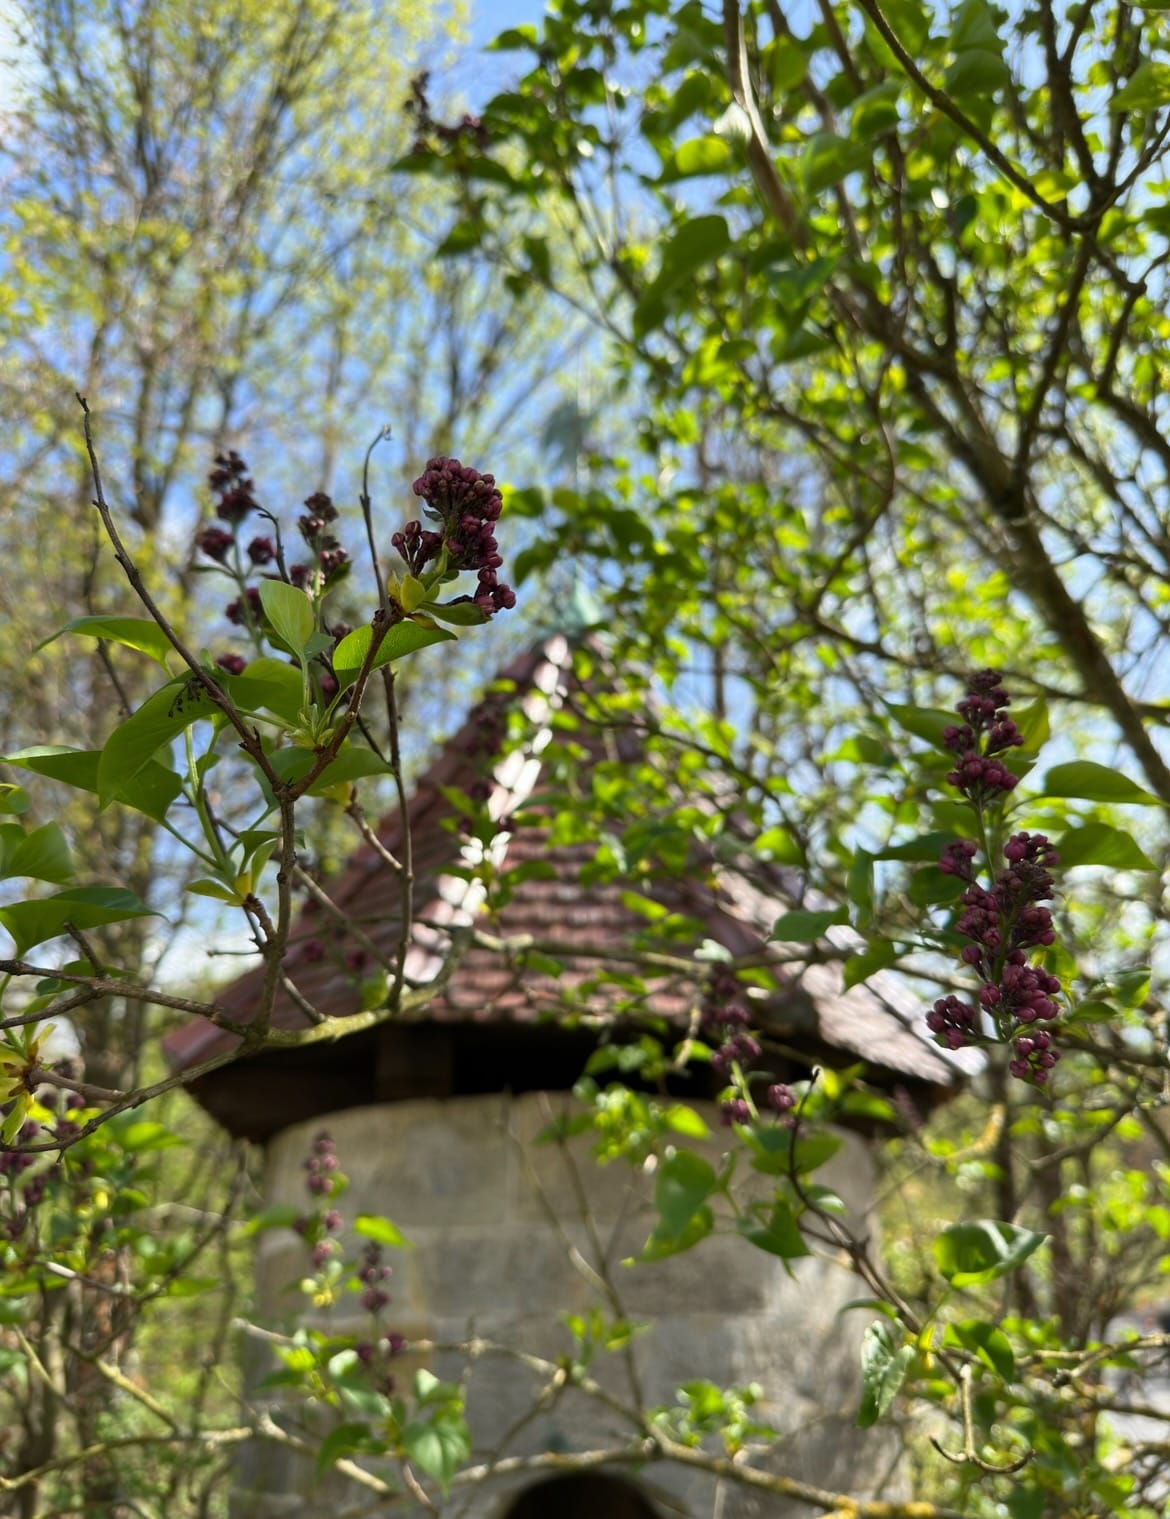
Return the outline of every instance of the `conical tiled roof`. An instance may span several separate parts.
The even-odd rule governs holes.
[[[299,1118],[363,1101],[468,1089],[467,1081],[517,1083],[515,1061],[493,1061],[489,1039],[500,1049],[528,1030],[525,1085],[541,1085],[540,1064],[562,1065],[570,1082],[600,1023],[612,1018],[633,972],[643,977],[643,1010],[684,1028],[694,1017],[699,992],[694,972],[643,961],[655,952],[683,961],[703,940],[763,963],[771,956],[767,935],[774,919],[790,906],[779,879],[762,886],[707,859],[689,873],[629,883],[581,872],[595,853],[591,845],[553,842],[541,819],[539,788],[557,711],[573,696],[572,651],[564,636],[549,637],[505,670],[425,773],[407,804],[414,871],[414,922],[404,967],[409,986],[444,982],[411,1031],[399,1019],[326,1047],[263,1054],[203,1077],[195,1094],[233,1129],[259,1137]],[[887,973],[845,992],[837,963],[773,967],[774,992],[761,995],[755,1018],[770,1034],[807,1061],[863,1059],[891,1078],[944,1089],[956,1083],[956,1066],[924,1037],[920,1003]],[[359,1012],[369,953],[311,902],[292,937],[287,967],[303,998],[330,1018]],[[363,846],[326,890],[335,905],[356,922],[379,959],[393,963],[402,932],[402,880],[384,856],[401,854],[402,829],[394,811],[378,828],[379,847]],[[233,1037],[199,1019],[170,1035],[165,1048],[173,1067],[191,1068],[231,1045]],[[247,1022],[259,1001],[264,970],[257,968],[218,994],[217,1003],[230,1017]],[[480,915],[485,889],[472,873],[486,852],[498,872],[507,872],[510,895],[488,923]],[[272,1013],[277,1028],[304,1027],[309,1018],[283,993]],[[474,797],[495,828],[461,829],[459,797]],[[508,713],[522,713],[520,740],[492,754]],[[566,1017],[581,1030],[572,1046],[555,1042]],[[508,948],[467,942],[471,928],[484,929]],[[267,1077],[272,1111],[263,1109]],[[371,1087],[370,1062],[381,1073]]]

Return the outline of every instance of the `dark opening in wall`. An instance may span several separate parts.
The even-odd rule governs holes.
[[[597,1473],[578,1473],[557,1476],[540,1481],[522,1491],[503,1512],[500,1519],[659,1519],[657,1511],[632,1483],[618,1477]]]

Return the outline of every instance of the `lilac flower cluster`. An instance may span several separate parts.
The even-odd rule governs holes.
[[[358,1279],[363,1285],[360,1301],[363,1308],[374,1315],[378,1313],[389,1303],[390,1297],[382,1285],[392,1276],[392,1268],[382,1262],[382,1247],[371,1241],[364,1247],[361,1266],[357,1273]]]
[[[430,71],[422,71],[411,80],[410,94],[404,106],[407,115],[414,118],[414,136],[412,152],[418,153],[430,151],[432,136],[445,146],[453,146],[466,141],[482,153],[488,142],[487,126],[479,116],[464,114],[457,123],[448,124],[437,121],[433,115],[428,94]]]
[[[725,965],[715,965],[709,973],[700,1009],[700,1026],[707,1039],[715,1046],[711,1056],[712,1067],[720,1076],[735,1076],[737,1069],[742,1074],[757,1062],[763,1053],[761,1043],[751,1028],[751,1018],[743,997],[743,988],[733,970]],[[788,1086],[781,1083],[770,1083],[765,1094],[766,1106],[791,1126],[795,1121],[789,1116],[796,1105],[796,1098]],[[746,1096],[734,1096],[721,1105],[721,1118],[724,1125],[751,1123],[756,1115]]]
[[[334,1142],[327,1131],[322,1131],[315,1137],[311,1153],[303,1164],[307,1174],[307,1188],[313,1196],[327,1196],[337,1188],[338,1180],[335,1175],[339,1169]]]
[[[985,669],[970,677],[967,694],[956,708],[964,723],[946,728],[943,734],[943,743],[957,758],[955,768],[947,776],[948,781],[976,803],[1010,792],[1018,783],[1018,777],[1012,773],[998,756],[1005,750],[1023,745],[1024,740],[1015,723],[1005,714],[1011,698],[1000,682],[999,672]]]
[[[309,1244],[313,1269],[320,1270],[342,1249],[336,1237],[343,1224],[341,1212],[333,1205],[323,1210],[318,1207],[311,1213],[302,1215],[293,1222],[292,1227]],[[332,1138],[327,1131],[321,1131],[315,1136],[310,1154],[303,1164],[306,1173],[306,1187],[312,1199],[327,1197],[340,1190],[344,1183]]]
[[[235,450],[215,455],[214,467],[209,476],[209,483],[216,498],[216,515],[236,528],[257,506],[254,484],[249,476],[246,463]]]
[[[50,1191],[65,1176],[65,1162],[60,1158],[45,1166],[43,1152],[28,1152],[15,1149],[0,1151],[0,1183],[6,1184],[6,1215],[0,1222],[0,1234],[15,1242],[30,1227],[36,1209],[44,1202]],[[42,1091],[43,1100],[58,1105],[59,1113],[52,1124],[28,1119],[16,1134],[15,1145],[30,1144],[35,1141],[54,1140],[64,1144],[79,1134],[80,1125],[68,1115],[73,1110],[84,1105],[84,1099],[76,1093],[61,1090],[50,1097]],[[76,1178],[92,1173],[92,1161],[75,1162],[72,1174]],[[5,1116],[11,1111],[11,1104],[5,1104],[0,1110],[0,1115]],[[26,1173],[40,1163],[43,1167],[30,1177]]]
[[[388,1397],[395,1391],[395,1380],[388,1367],[389,1360],[402,1353],[406,1346],[405,1338],[399,1333],[391,1333],[373,1341],[361,1341],[355,1347],[358,1360],[368,1371],[374,1390]]]
[[[336,537],[329,529],[339,516],[330,496],[318,491],[305,500],[306,514],[297,519],[299,530],[319,569],[323,587],[328,588],[342,578],[349,570],[348,556]],[[290,582],[303,588],[308,586],[314,575],[312,565],[297,564],[289,567]]]
[[[425,502],[425,516],[440,524],[438,530],[424,529],[420,521],[412,520],[390,540],[414,576],[421,577],[428,565],[444,556],[444,572],[477,571],[478,587],[475,597],[469,598],[486,617],[515,605],[515,592],[499,582],[497,572],[503,562],[493,530],[504,504],[493,474],[482,474],[454,459],[442,457],[429,460],[425,472],[413,482],[412,491]]]
[[[1028,952],[1055,943],[1051,911],[1043,904],[1054,897],[1052,870],[1060,860],[1046,835],[1021,832],[1012,836],[1002,850],[1007,866],[996,875],[989,890],[975,878],[976,843],[965,839],[948,843],[940,857],[939,870],[965,884],[955,928],[968,941],[959,957],[981,977],[977,1008],[951,994],[936,1001],[925,1019],[937,1042],[955,1051],[980,1040],[984,1016],[992,1020],[1001,1039],[1013,1042],[1014,1056],[1008,1067],[1014,1076],[1043,1086],[1060,1057],[1049,1030],[1034,1026],[1058,1019],[1060,979],[1028,961]],[[974,675],[958,710],[965,723],[944,730],[944,744],[962,758],[948,777],[979,809],[1009,793],[1019,782],[995,756],[1000,751],[1023,744],[1022,735],[1004,711],[1010,700],[996,671],[986,670]]]
[[[712,1068],[720,1075],[727,1075],[734,1065],[749,1067],[762,1053],[762,1046],[750,1031],[751,1016],[742,999],[743,989],[734,972],[726,965],[716,965],[709,974],[700,1009],[702,1030],[710,1042],[715,1045],[711,1057]]]
[[[235,626],[256,631],[264,628],[265,620],[258,585],[246,583],[252,572],[274,563],[278,554],[273,537],[257,533],[244,545],[240,530],[247,515],[261,510],[246,463],[236,451],[217,455],[208,479],[215,499],[215,514],[228,528],[212,523],[200,529],[195,538],[197,548],[236,582],[238,594],[224,609],[227,620]],[[330,498],[320,491],[307,498],[298,525],[311,559],[287,567],[289,583],[301,588],[325,590],[337,583],[349,570],[348,556],[330,529],[339,516]],[[240,675],[248,661],[235,651],[219,655],[215,663],[230,674]],[[336,690],[335,679],[322,660],[320,679],[326,697]],[[335,639],[343,635],[334,628]]]

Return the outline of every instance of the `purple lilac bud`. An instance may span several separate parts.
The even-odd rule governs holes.
[[[972,861],[977,852],[977,845],[972,840],[958,840],[946,845],[939,861],[939,868],[942,873],[955,876],[968,881],[972,880]]]
[[[271,538],[267,536],[256,536],[250,542],[247,549],[247,554],[250,561],[254,566],[260,567],[269,563],[275,558],[275,546]]]
[[[259,624],[263,618],[263,608],[258,587],[250,586],[245,589],[243,598],[232,602],[225,608],[225,615],[233,625],[244,626],[250,621],[254,624]]]
[[[927,1026],[936,1035],[936,1042],[952,1050],[957,1050],[973,1043],[978,1031],[978,1018],[974,1009],[954,996],[950,995],[936,1001],[931,1012],[926,1015]]]
[[[391,1300],[382,1285],[392,1274],[392,1267],[382,1263],[382,1248],[375,1243],[370,1243],[363,1249],[362,1264],[357,1274],[364,1287],[360,1300],[363,1307],[372,1313],[377,1313]]]
[[[769,1106],[775,1113],[781,1116],[788,1114],[797,1105],[795,1096],[787,1084],[772,1084],[767,1090],[766,1099]]]
[[[721,1105],[721,1122],[728,1127],[734,1124],[749,1124],[752,1120],[752,1109],[745,1099],[734,1099]]]
[[[498,520],[502,509],[502,497],[496,485],[494,476],[464,466],[457,460],[443,457],[429,459],[423,474],[413,482],[413,493],[424,500],[429,515],[450,525],[464,518],[488,521]]]
[[[234,534],[214,524],[202,529],[197,538],[197,545],[204,554],[218,563],[224,563],[235,541]]]
[[[228,652],[217,657],[216,665],[224,670],[229,674],[237,676],[244,672],[247,662],[243,656],[233,652]]]
[[[990,891],[976,882],[972,863],[978,850],[970,839],[948,843],[938,864],[941,871],[966,883],[955,928],[967,940],[959,959],[980,974],[979,1008],[994,1022],[1002,1039],[1015,1039],[1015,1057],[1008,1067],[1015,1076],[1042,1085],[1059,1057],[1048,1030],[1036,1030],[1035,1025],[1057,1019],[1060,979],[1029,963],[1026,951],[1056,942],[1051,910],[1041,904],[1055,895],[1051,872],[1060,858],[1045,835],[1019,832],[1002,849],[1008,867],[996,876]],[[960,759],[948,777],[978,808],[1013,789],[1018,781],[994,755],[1024,742],[1017,726],[1005,713],[1010,699],[996,671],[986,670],[972,676],[958,711],[964,722],[944,729],[943,742]],[[979,1013],[953,996],[937,1000],[926,1022],[938,1042],[956,1050],[980,1037]]]
[[[334,1152],[334,1143],[327,1131],[321,1131],[315,1138],[311,1154],[302,1165],[308,1174],[306,1184],[310,1194],[317,1196],[329,1195],[335,1188],[337,1183],[333,1174],[339,1169],[339,1163]]]
[[[457,460],[442,457],[429,460],[427,468],[411,489],[426,502],[425,515],[441,525],[439,531],[424,531],[420,522],[412,519],[391,541],[415,577],[445,549],[447,566],[453,571],[476,571],[478,583],[473,602],[487,617],[515,605],[515,592],[498,581],[497,570],[504,564],[493,531],[504,504],[494,477],[464,466]]]
[[[252,511],[257,509],[253,483],[248,477],[246,463],[234,450],[226,454],[220,454],[215,457],[215,467],[208,476],[212,491],[217,495],[216,515],[235,526]]]

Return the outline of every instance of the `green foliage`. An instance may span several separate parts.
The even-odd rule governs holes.
[[[66,312],[71,372],[118,407],[116,511],[93,479],[115,554],[151,617],[131,616],[87,548],[53,586],[61,643],[24,590],[91,513],[87,476],[59,510],[34,461],[77,472],[52,404],[14,426],[10,516],[30,495],[52,506],[13,551],[9,652],[40,644],[11,708],[8,765],[66,787],[75,802],[62,827],[18,786],[0,792],[1,923],[14,943],[0,989],[5,1213],[0,1357],[32,1441],[30,1388],[86,1357],[63,1333],[64,1303],[113,1271],[132,1308],[214,1294],[217,1271],[196,1265],[227,1226],[156,1228],[152,1209],[183,1141],[144,1104],[175,1082],[137,1080],[145,1008],[176,1005],[256,1049],[315,1042],[423,1011],[434,990],[407,979],[408,932],[388,957],[364,930],[349,1022],[304,1008],[305,1028],[272,1027],[277,995],[296,993],[294,886],[329,896],[304,861],[306,798],[336,805],[411,891],[413,869],[366,826],[362,793],[387,780],[406,818],[397,667],[486,620],[479,603],[445,596],[459,548],[344,593],[358,628],[335,637],[324,571],[295,585],[280,556],[250,605],[238,544],[229,566],[255,657],[234,675],[189,635],[192,567],[166,588],[164,505],[189,464],[196,425],[226,440],[252,402],[318,419],[327,476],[339,421],[390,352],[411,279],[396,266],[404,197],[436,227],[415,375],[438,371],[429,331],[487,266],[498,268],[472,410],[489,417],[497,332],[515,331],[532,291],[555,290],[598,322],[616,419],[561,432],[567,476],[513,497],[532,529],[516,572],[550,606],[572,574],[598,591],[605,660],[638,674],[611,681],[596,642],[578,652],[579,697],[559,712],[535,816],[642,925],[621,953],[570,976],[573,942],[509,945],[510,968],[553,984],[541,1015],[598,1033],[577,1100],[540,1138],[653,1177],[654,1225],[631,1271],[720,1241],[777,1258],[796,1279],[816,1254],[854,1265],[879,1316],[862,1337],[859,1426],[917,1406],[950,1430],[915,1474],[925,1507],[1016,1519],[1151,1512],[1156,1490],[1110,1424],[1114,1372],[1140,1376],[1162,1338],[1119,1339],[1115,1317],[1146,1305],[1170,1235],[1163,1125],[1165,909],[1156,885],[1168,855],[1164,693],[1166,427],[1164,7],[931,7],[909,0],[798,7],[564,0],[496,43],[518,73],[475,120],[439,129],[418,84],[409,155],[396,111],[406,80],[378,44],[380,12],[316,0],[293,17],[239,4],[209,22],[160,3],[139,19],[32,8],[37,101],[18,121],[4,214],[7,393],[60,390],[46,337]],[[322,1482],[359,1480],[392,1502],[388,1467],[443,1500],[472,1455],[463,1384],[415,1366],[404,1393],[388,1367],[403,1348],[378,1320],[381,1250],[407,1244],[389,1218],[358,1214],[361,1257],[346,1256],[329,1208],[261,1211],[241,1236],[295,1229],[307,1249],[299,1324],[263,1332],[281,1364],[268,1383],[305,1415],[304,1449]],[[919,1132],[902,1097],[855,1068],[812,1068],[793,1024],[755,1022],[805,977],[856,999],[894,989],[891,970],[954,994],[929,1026],[937,1042],[980,1047],[974,1092]],[[156,984],[144,963],[170,838],[190,847],[189,896],[240,912],[266,969],[252,1024]],[[627,1459],[673,1456],[767,1487],[759,1390],[688,1380],[672,1406],[633,1410]],[[821,1172],[839,1157],[838,1124],[899,1129],[888,1268]],[[954,734],[957,679],[989,664],[1006,672],[1019,734],[995,750],[1023,782],[1011,799],[949,776],[994,751]],[[607,1278],[608,1302],[568,1315],[572,1352],[540,1367],[549,1406],[568,1386],[593,1397],[596,1356],[626,1354],[635,1329]],[[466,880],[493,931],[544,861],[498,870],[491,809],[447,789],[467,831]],[[771,924],[772,958],[715,944],[693,907],[659,900],[664,877],[720,902],[734,874]],[[62,1381],[73,1422],[63,1458],[24,1468],[33,1502],[72,1508],[71,1465],[94,1512],[90,1427]],[[118,1089],[76,1079],[51,1055],[45,1019],[86,1017],[87,1051],[119,1053]],[[202,1453],[201,1432],[106,1370],[133,1440],[150,1417]],[[697,1070],[714,1075],[724,1127],[672,1093]],[[1059,987],[1059,1016],[1007,996],[1019,973]],[[365,1339],[327,1322],[356,1292],[377,1325]],[[1020,831],[1054,836],[1006,885]],[[662,985],[686,1012],[676,1027],[653,1008]],[[970,875],[943,853],[959,838],[976,851]],[[93,54],[111,82],[95,92],[83,61]],[[1044,919],[1012,954],[1026,910]],[[383,195],[395,154],[407,189]],[[1057,1030],[1060,1069],[1035,1035]]]

